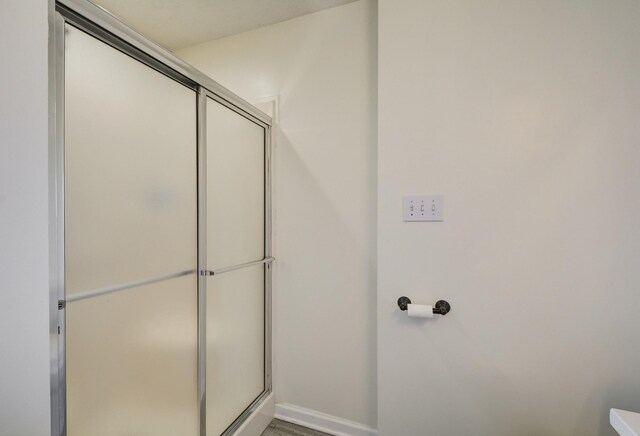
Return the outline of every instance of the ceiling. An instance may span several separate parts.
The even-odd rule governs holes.
[[[174,50],[277,23],[293,18],[354,1],[355,0],[91,0],[96,4],[110,12],[138,32],[170,50]]]

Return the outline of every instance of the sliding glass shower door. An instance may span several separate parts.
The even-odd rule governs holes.
[[[206,278],[206,395],[207,435],[214,436],[222,434],[265,389],[265,266],[265,187],[265,128],[242,116],[208,96],[205,103],[206,117],[206,231],[207,235],[206,266],[211,275]]]
[[[196,92],[186,87],[75,27],[65,25],[65,157],[64,161],[66,322],[67,428],[68,435],[196,435],[198,426],[197,387],[197,283],[195,271],[197,263],[197,135]]]
[[[62,208],[56,220],[63,245],[61,262],[64,272],[59,292],[57,333],[61,345],[57,356],[60,372],[53,385],[60,386],[59,408],[53,411],[61,425],[53,433],[72,436],[121,435],[231,435],[243,420],[270,391],[270,254],[268,125],[249,112],[190,80],[168,74],[159,64],[83,20],[65,22],[60,18],[64,59],[63,99],[59,100],[57,117],[64,115],[63,138],[58,145],[58,201]]]

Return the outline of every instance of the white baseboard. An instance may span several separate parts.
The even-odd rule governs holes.
[[[272,392],[239,428],[235,431],[234,436],[259,436],[270,423],[274,415],[274,395]]]
[[[279,419],[320,431],[336,436],[377,436],[377,430],[362,424],[321,413],[286,403],[277,403],[275,406],[275,418]]]

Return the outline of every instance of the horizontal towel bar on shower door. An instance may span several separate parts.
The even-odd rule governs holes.
[[[152,277],[140,280],[129,282],[114,286],[101,288],[77,293],[67,296],[65,300],[59,300],[58,305],[61,310],[68,303],[89,298],[137,287],[151,284],[180,277],[195,273],[195,270],[186,270],[180,272],[159,276]]]
[[[222,268],[214,270],[201,270],[200,275],[205,276],[212,276],[244,268],[260,264],[269,264],[276,260],[274,257],[266,257],[266,258],[259,260]]]

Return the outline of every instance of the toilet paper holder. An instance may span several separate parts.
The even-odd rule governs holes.
[[[433,307],[433,314],[445,315],[450,312],[451,308],[450,304],[444,300],[438,300]],[[398,299],[397,303],[400,310],[405,311],[408,309],[408,305],[412,303],[410,299],[405,296],[403,296]]]

